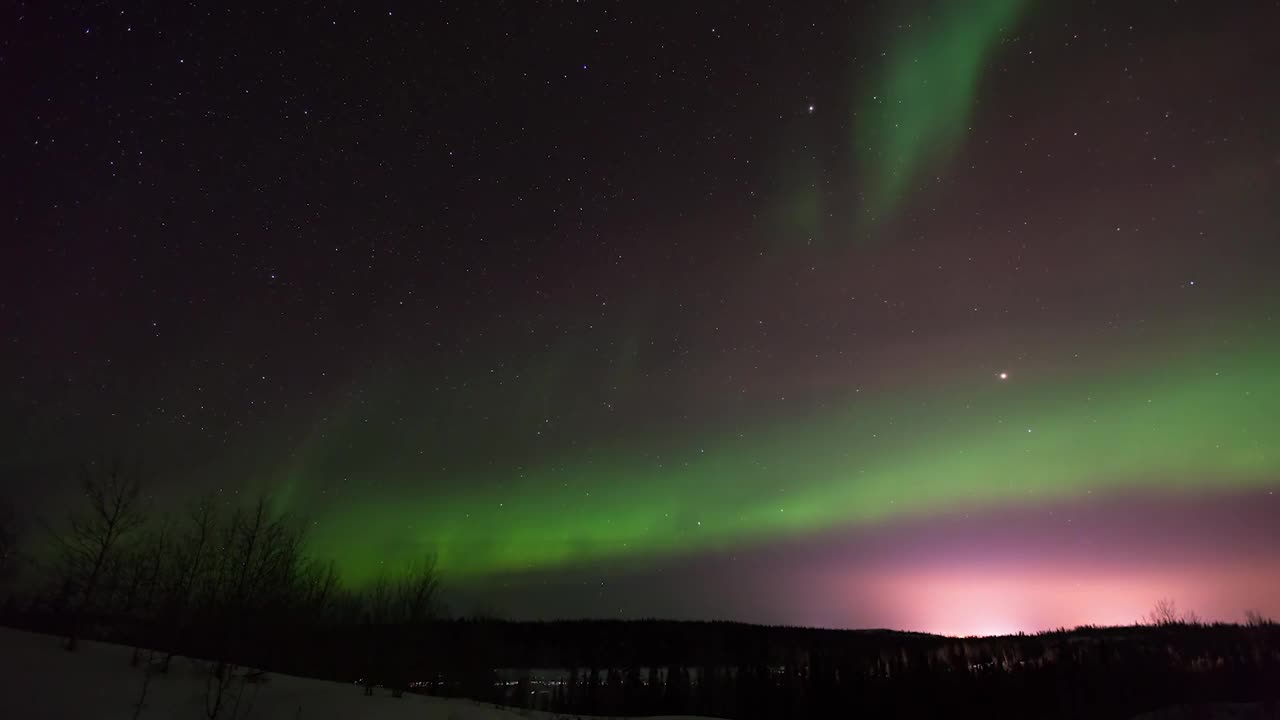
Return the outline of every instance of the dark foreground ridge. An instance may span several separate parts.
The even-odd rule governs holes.
[[[373,685],[404,685],[407,691],[578,714],[605,715],[691,714],[729,718],[857,716],[922,718],[963,717],[1127,718],[1168,706],[1261,701],[1264,713],[1280,699],[1280,626],[1266,622],[1249,625],[1171,623],[1160,625],[1078,629],[999,637],[958,638],[885,630],[837,630],[760,626],[729,622],[625,621],[603,620],[520,622],[485,619],[438,620],[412,625],[333,622],[288,623],[277,618],[245,619],[232,658],[218,655],[227,644],[214,627],[191,624],[176,642],[164,642],[152,626],[100,615],[85,624],[94,638],[161,649],[274,672]],[[3,620],[13,626],[58,633],[63,617],[34,607],[20,612],[10,606]]]

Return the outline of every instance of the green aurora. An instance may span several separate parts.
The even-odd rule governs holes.
[[[931,370],[929,387],[881,388],[829,398],[821,408],[760,415],[729,431],[721,425],[671,436],[620,436],[562,447],[551,459],[436,467],[426,458],[415,471],[400,462],[435,425],[407,420],[386,438],[361,427],[355,415],[412,413],[397,401],[395,413],[375,403],[332,413],[338,418],[303,441],[275,487],[281,503],[314,519],[312,542],[356,583],[421,552],[437,552],[442,570],[454,579],[583,566],[600,561],[635,562],[965,509],[1047,504],[1116,492],[1238,489],[1272,484],[1280,465],[1272,448],[1280,426],[1280,342],[1186,342],[1178,351],[1149,351],[1141,365],[1102,362],[1064,374],[1023,368],[1005,381],[981,371],[950,369],[942,385]],[[964,142],[984,75],[996,51],[1032,4],[1027,0],[983,0],[973,3],[932,3],[933,14],[920,14],[897,26],[882,66],[871,69],[854,111],[855,138],[865,211],[874,218],[896,210],[924,174],[936,171]],[[822,235],[822,165],[799,129],[784,163],[778,234],[793,240]],[[517,420],[501,427],[527,425],[528,405],[550,407],[571,378],[573,348],[553,348],[520,384],[500,391],[469,388],[469,407],[507,408]],[[342,505],[326,505],[319,490],[343,473],[335,465],[380,478],[363,491],[344,488]],[[423,379],[408,370],[387,373],[388,394],[411,398]],[[498,454],[512,438],[497,433],[478,442]],[[450,418],[448,407],[431,412]]]
[[[986,66],[1005,36],[1029,6],[1028,0],[975,0],[971,2],[933,2],[934,14],[918,14],[893,29],[894,40],[886,52],[886,64],[871,82],[871,92],[859,92],[861,99],[857,104],[854,142],[863,172],[868,211],[875,215],[892,211],[922,173],[951,156],[964,140]]]
[[[1280,343],[1248,345],[1216,344],[1159,366],[1036,377],[968,377],[942,389],[850,395],[840,409],[767,422],[745,432],[703,436],[700,441],[657,447],[617,446],[583,450],[503,479],[502,492],[494,492],[494,478],[478,472],[451,486],[475,489],[415,495],[411,477],[395,476],[396,498],[381,497],[309,514],[315,519],[313,541],[356,582],[374,575],[382,566],[430,549],[438,553],[441,569],[454,578],[563,567],[604,559],[640,560],[939,512],[1060,501],[1098,493],[1148,488],[1154,491],[1243,488],[1268,484],[1279,466],[1273,446],[1280,424]]]

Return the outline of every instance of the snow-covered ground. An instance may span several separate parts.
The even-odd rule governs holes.
[[[208,719],[205,680],[209,674],[203,662],[179,658],[167,675],[152,674],[141,712],[135,713],[147,673],[130,665],[131,647],[86,641],[76,653],[64,651],[62,638],[0,627],[0,720],[158,719],[189,720]],[[376,689],[374,697],[365,697],[360,686],[270,673],[262,683],[238,683],[230,688],[219,718],[241,720],[520,720],[559,720],[586,717],[501,708],[466,700],[435,698],[409,694],[397,700],[385,689]],[[1276,717],[1276,709],[1257,704],[1224,704],[1209,708],[1175,708],[1139,716],[1133,720],[1261,720]],[[691,717],[669,717],[665,720],[699,720]],[[235,697],[242,687],[237,709]]]
[[[85,642],[75,654],[62,649],[62,638],[0,628],[0,719],[9,720],[133,719],[146,675],[142,668],[130,666],[132,648],[104,643]],[[243,687],[235,720],[499,720],[572,718],[576,716],[498,708],[465,700],[434,698],[409,694],[397,699],[384,689],[376,689],[374,697],[365,697],[360,686],[270,673],[262,683],[238,683],[230,688],[220,718],[231,718],[237,692]],[[201,662],[183,659],[176,661],[167,675],[153,674],[139,718],[187,720],[207,719],[205,678],[209,675]]]

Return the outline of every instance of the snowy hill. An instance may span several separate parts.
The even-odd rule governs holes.
[[[178,659],[166,676],[153,672],[140,710],[138,706],[147,672],[131,665],[132,647],[86,641],[75,654],[63,650],[63,638],[0,627],[0,718],[20,720],[77,720],[85,718],[208,720],[207,664],[186,658]],[[438,698],[410,694],[398,699],[380,687],[371,698],[364,696],[361,686],[274,674],[265,675],[260,682],[245,682],[243,670],[225,694],[219,720],[541,720],[572,720],[583,716],[503,708],[467,700]],[[1277,717],[1277,710],[1257,702],[1193,708],[1177,708],[1141,715],[1133,720],[1186,720],[1205,717],[1215,720],[1260,720]],[[664,720],[698,720],[688,716],[668,717]]]
[[[105,643],[85,642],[75,654],[62,649],[62,638],[0,627],[0,718],[28,720],[75,720],[93,718],[201,720],[208,717],[206,679],[209,675],[202,662],[186,659],[177,660],[167,675],[153,673],[140,712],[135,715],[147,672],[131,665],[132,648]],[[511,720],[522,718],[549,720],[576,716],[500,708],[465,700],[427,697],[410,694],[394,699],[388,690],[376,689],[374,697],[366,697],[359,686],[270,673],[260,682],[237,682],[228,689],[219,718],[241,720]]]

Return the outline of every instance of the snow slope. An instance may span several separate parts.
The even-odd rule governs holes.
[[[0,628],[0,720],[28,720],[133,719],[146,672],[130,665],[131,647],[85,641],[77,653],[63,651],[63,638]],[[494,707],[466,700],[436,698],[414,695],[394,699],[387,690],[377,689],[374,697],[365,697],[360,686],[272,674],[262,684],[246,684],[235,720],[514,720],[560,720],[581,717]],[[207,673],[198,661],[178,659],[168,675],[153,674],[139,719],[207,720],[205,682]],[[1277,717],[1278,709],[1256,704],[1224,704],[1208,708],[1175,708],[1139,716],[1133,720],[1261,720]],[[219,718],[231,720],[236,688]],[[669,717],[664,720],[700,720],[692,717]]]
[[[62,638],[0,628],[0,718],[7,720],[77,720],[83,718],[132,719],[147,673],[130,665],[132,648],[104,643],[85,642],[75,654],[62,649]],[[261,684],[237,684],[227,705],[234,703],[234,691],[243,686],[237,720],[515,720],[522,718],[545,720],[576,717],[495,707],[466,700],[435,698],[409,694],[399,700],[380,688],[373,697],[365,697],[360,686],[272,674]],[[139,718],[189,720],[208,718],[205,708],[205,673],[197,660],[176,660],[168,675],[153,674]],[[229,705],[218,717],[232,718]]]

